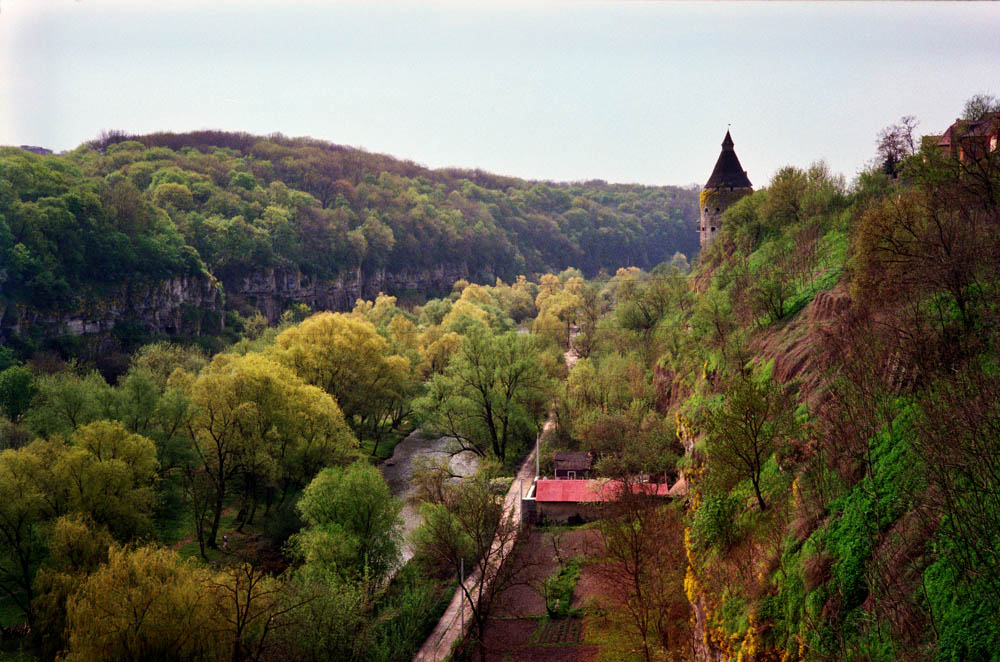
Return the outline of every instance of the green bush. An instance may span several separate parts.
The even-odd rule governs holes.
[[[574,590],[580,575],[580,569],[579,560],[571,559],[553,575],[545,580],[543,585],[547,614],[553,618],[562,618],[569,615]]]
[[[707,497],[696,512],[692,528],[692,533],[696,544],[703,549],[715,549],[721,551],[727,550],[738,540],[739,531],[736,519],[740,504],[738,499],[728,495],[718,494]]]

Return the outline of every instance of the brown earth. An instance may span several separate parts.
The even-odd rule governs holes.
[[[514,562],[526,564],[524,582],[507,589],[501,597],[502,606],[496,617],[489,620],[484,637],[484,646],[489,662],[594,662],[601,649],[601,643],[587,640],[589,614],[563,619],[545,619],[545,605],[540,583],[559,569],[560,559],[564,562],[575,556],[594,560],[601,552],[601,538],[598,531],[591,529],[570,530],[536,530],[531,532]],[[601,587],[591,565],[584,563],[573,597],[572,607],[583,609],[601,600]],[[478,660],[478,649],[470,659]]]

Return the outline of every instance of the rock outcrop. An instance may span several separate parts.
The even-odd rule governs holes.
[[[0,342],[15,336],[46,338],[108,333],[121,323],[133,324],[147,332],[193,336],[205,333],[213,334],[222,331],[225,309],[236,309],[246,314],[256,309],[274,323],[292,303],[304,303],[314,310],[346,311],[352,309],[359,298],[372,300],[381,292],[397,295],[413,292],[429,295],[449,292],[455,281],[471,276],[466,262],[439,265],[431,269],[389,271],[383,268],[369,275],[358,269],[332,279],[319,279],[308,276],[295,269],[266,269],[228,277],[221,283],[212,276],[180,276],[154,283],[138,282],[126,283],[104,291],[80,294],[80,304],[71,310],[42,311],[25,304],[6,304],[0,300]],[[489,269],[479,269],[475,274],[488,280]]]
[[[79,306],[71,310],[43,311],[24,304],[9,304],[0,302],[0,339],[5,341],[13,336],[23,336],[44,338],[67,335],[97,334],[113,331],[118,324],[125,322],[139,326],[148,331],[170,334],[198,335],[202,333],[217,333],[222,330],[224,297],[220,284],[212,276],[199,275],[176,277],[157,282],[130,282],[115,286],[102,293],[81,293]]]
[[[441,264],[433,269],[388,271],[381,269],[367,276],[359,269],[344,274],[334,279],[319,279],[308,276],[295,269],[270,269],[255,271],[243,275],[224,278],[225,290],[232,306],[245,311],[257,309],[273,323],[291,303],[304,303],[314,310],[346,311],[352,309],[359,298],[372,300],[381,292],[396,295],[412,292],[431,293],[449,291],[456,280],[470,277],[470,272],[466,263]]]

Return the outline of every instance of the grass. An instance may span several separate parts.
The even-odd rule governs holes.
[[[219,524],[218,542],[221,548],[223,534],[232,536],[232,532],[237,528],[237,510],[231,507],[224,512]],[[200,548],[196,537],[176,550],[183,559],[194,559],[201,560]],[[222,550],[206,548],[206,555],[210,563],[216,561],[223,556]],[[258,521],[255,525],[244,525],[244,535],[260,532],[262,524]],[[194,535],[194,524],[189,513],[187,518],[188,524],[186,538]]]
[[[555,618],[564,618],[570,615],[573,594],[580,575],[580,559],[573,558],[559,568],[557,572],[545,580],[544,587],[546,610],[549,616]]]
[[[412,432],[411,430],[392,432],[379,442],[378,447],[378,453],[373,456],[373,451],[376,443],[370,439],[365,439],[360,441],[360,451],[367,457],[377,464],[383,462],[392,457],[396,446]]]
[[[623,610],[613,609],[595,609],[588,607],[587,611],[594,613],[588,615],[585,621],[585,644],[599,644],[598,662],[630,662],[642,660],[643,656],[641,646],[637,641],[627,617]]]

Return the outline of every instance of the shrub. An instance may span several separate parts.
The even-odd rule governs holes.
[[[708,497],[696,512],[692,530],[693,536],[697,545],[703,549],[713,548],[723,552],[730,549],[738,539],[739,534],[736,516],[739,506],[739,499],[728,495],[713,495]]]

